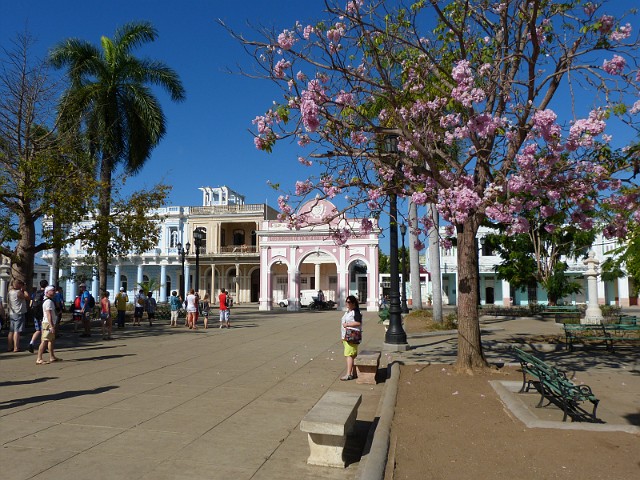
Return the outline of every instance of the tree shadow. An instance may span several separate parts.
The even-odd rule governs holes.
[[[125,357],[134,356],[137,354],[120,354],[118,355],[105,355],[74,359],[69,361],[78,362],[80,362],[98,360],[106,360]]]
[[[67,391],[53,394],[49,394],[37,396],[33,396],[21,399],[14,399],[0,402],[0,410],[9,409],[35,403],[40,403],[78,397],[86,395],[94,395],[106,392],[118,388],[117,386],[107,386],[89,390],[79,390]]]
[[[10,381],[6,381],[0,382],[0,387],[7,386],[12,386],[32,384],[41,383],[50,380],[58,379],[60,377],[41,377],[34,379],[28,380]]]

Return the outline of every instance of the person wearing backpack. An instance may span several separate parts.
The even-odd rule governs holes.
[[[91,337],[91,315],[93,315],[93,308],[95,305],[95,300],[92,296],[86,289],[86,284],[82,283],[79,287],[80,291],[80,306],[82,314],[83,332],[79,337]]]
[[[31,310],[34,321],[35,330],[30,341],[28,348],[30,353],[34,353],[34,346],[41,336],[43,315],[44,316],[43,306],[45,298],[45,290],[48,285],[48,281],[44,279],[40,281],[40,288],[34,295],[31,301]]]

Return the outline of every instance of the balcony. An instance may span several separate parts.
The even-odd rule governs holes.
[[[254,255],[258,253],[258,247],[254,245],[233,245],[229,246],[220,247],[220,254],[233,254],[235,255],[240,254],[249,254]]]
[[[237,214],[254,214],[258,213],[263,214],[265,211],[265,204],[245,204],[243,205],[226,205],[204,206],[200,206],[190,207],[190,214],[195,215],[214,215]]]

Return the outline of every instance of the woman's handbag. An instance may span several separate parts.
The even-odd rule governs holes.
[[[347,328],[346,327],[345,332],[344,340],[348,342],[349,343],[358,344],[360,343],[362,338],[362,334],[361,330],[357,329],[358,330],[354,329]]]

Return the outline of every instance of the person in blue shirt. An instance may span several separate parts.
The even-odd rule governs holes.
[[[89,301],[90,295],[86,288],[86,284],[83,283],[79,285],[80,293],[83,329],[84,330],[80,337],[91,337],[91,316],[93,313],[89,307]]]

